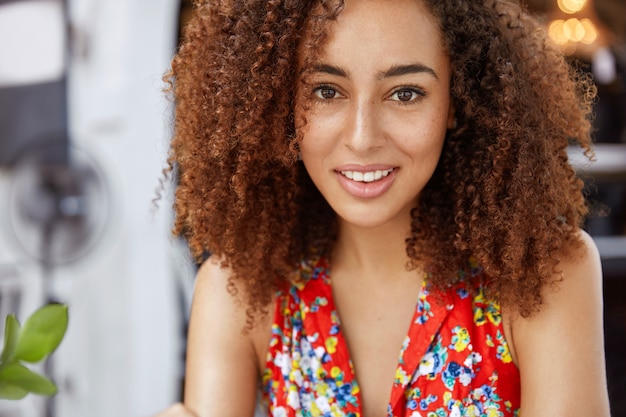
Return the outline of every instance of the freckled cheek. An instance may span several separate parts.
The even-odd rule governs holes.
[[[324,158],[329,155],[332,149],[332,142],[329,138],[329,134],[324,134],[325,129],[321,129],[316,126],[309,125],[301,131],[303,134],[300,149],[301,156],[306,165],[317,164],[321,163]]]
[[[331,151],[337,142],[338,133],[341,129],[338,117],[321,117],[318,115],[307,115],[307,124],[299,130],[302,135],[301,151],[304,158],[306,154],[315,155],[324,155]]]
[[[424,137],[407,137],[402,144],[398,143],[396,145],[398,148],[410,162],[408,166],[412,166],[420,172],[424,172],[430,175],[437,165],[441,155],[443,141],[434,141]]]
[[[438,157],[441,151],[445,137],[445,130],[437,128],[431,123],[420,124],[397,125],[390,137],[392,137],[396,145],[403,153],[421,158],[424,157]],[[440,123],[435,124],[440,126]]]
[[[418,165],[422,169],[429,170],[437,165],[441,155],[441,146],[433,143],[422,143],[417,145],[407,146],[401,149],[401,152],[413,163]]]

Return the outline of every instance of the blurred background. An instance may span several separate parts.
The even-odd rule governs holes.
[[[177,0],[0,0],[0,316],[14,311],[22,321],[42,304],[53,301],[69,304],[70,324],[62,345],[43,368],[58,384],[60,393],[50,400],[30,394],[24,401],[0,401],[0,417],[115,417],[149,416],[180,397],[184,355],[184,323],[194,274],[182,244],[170,238],[171,199],[167,189],[154,204],[167,155],[172,113],[162,80],[178,42],[182,3]]]
[[[47,302],[68,303],[71,320],[65,340],[42,369],[56,381],[61,392],[51,399],[31,395],[22,401],[0,401],[0,417],[147,417],[182,397],[186,324],[195,270],[183,243],[171,238],[171,188],[160,189],[172,126],[172,103],[168,100],[162,79],[180,39],[180,32],[192,11],[190,0],[0,0],[0,320],[13,311],[22,319]],[[552,41],[561,47],[571,61],[592,76],[599,90],[595,120],[596,162],[586,163],[577,149],[571,148],[571,158],[584,181],[592,214],[585,226],[599,245],[604,267],[607,370],[614,417],[626,417],[626,283],[626,0],[527,0],[527,5],[545,25]]]

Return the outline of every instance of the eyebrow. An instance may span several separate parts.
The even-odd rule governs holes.
[[[410,74],[414,74],[425,73],[432,75],[435,79],[439,79],[436,73],[432,68],[422,64],[416,63],[415,64],[401,65],[394,65],[384,72],[380,72],[377,78],[380,79]]]
[[[423,64],[417,63],[401,65],[395,65],[384,71],[379,72],[377,75],[377,79],[381,80],[387,78],[401,76],[411,74],[417,74],[424,73],[432,75],[435,79],[439,79],[435,71],[431,68]],[[341,67],[328,64],[318,64],[313,67],[313,71],[342,77],[350,79],[349,72],[342,68]]]
[[[325,73],[330,75],[334,75],[346,78],[350,78],[347,71],[338,66],[334,66],[329,64],[318,64],[313,66],[313,72]]]

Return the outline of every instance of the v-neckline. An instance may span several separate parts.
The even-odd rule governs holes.
[[[416,300],[412,318],[399,352],[394,381],[390,391],[390,399],[388,405],[388,410],[393,410],[404,397],[405,390],[418,370],[421,359],[427,352],[433,341],[433,337],[438,331],[447,316],[454,306],[450,297],[445,294],[430,296],[427,279],[425,277]],[[334,345],[335,352],[324,366],[330,371],[334,367],[339,367],[344,373],[343,383],[350,383],[359,388],[354,366],[342,328],[339,314],[332,291],[332,283],[328,261],[324,258],[320,258],[316,263],[311,276],[300,294],[302,302],[306,305],[311,305],[321,297],[326,298],[331,315],[335,315],[337,330],[332,336],[315,328],[319,323],[308,323],[311,327],[309,331],[317,333],[323,338],[333,337],[333,340],[319,340],[323,346]],[[357,413],[362,416],[362,401],[360,388],[355,392]],[[308,328],[307,320],[303,320],[304,329]]]

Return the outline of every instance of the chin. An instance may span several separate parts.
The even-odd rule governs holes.
[[[371,210],[361,210],[357,211],[351,210],[343,210],[343,212],[339,211],[336,211],[340,225],[343,224],[350,227],[354,227],[362,229],[380,229],[390,227],[395,228],[399,226],[408,230],[410,227],[410,210],[402,210],[401,212],[389,213],[390,212],[383,213]]]

